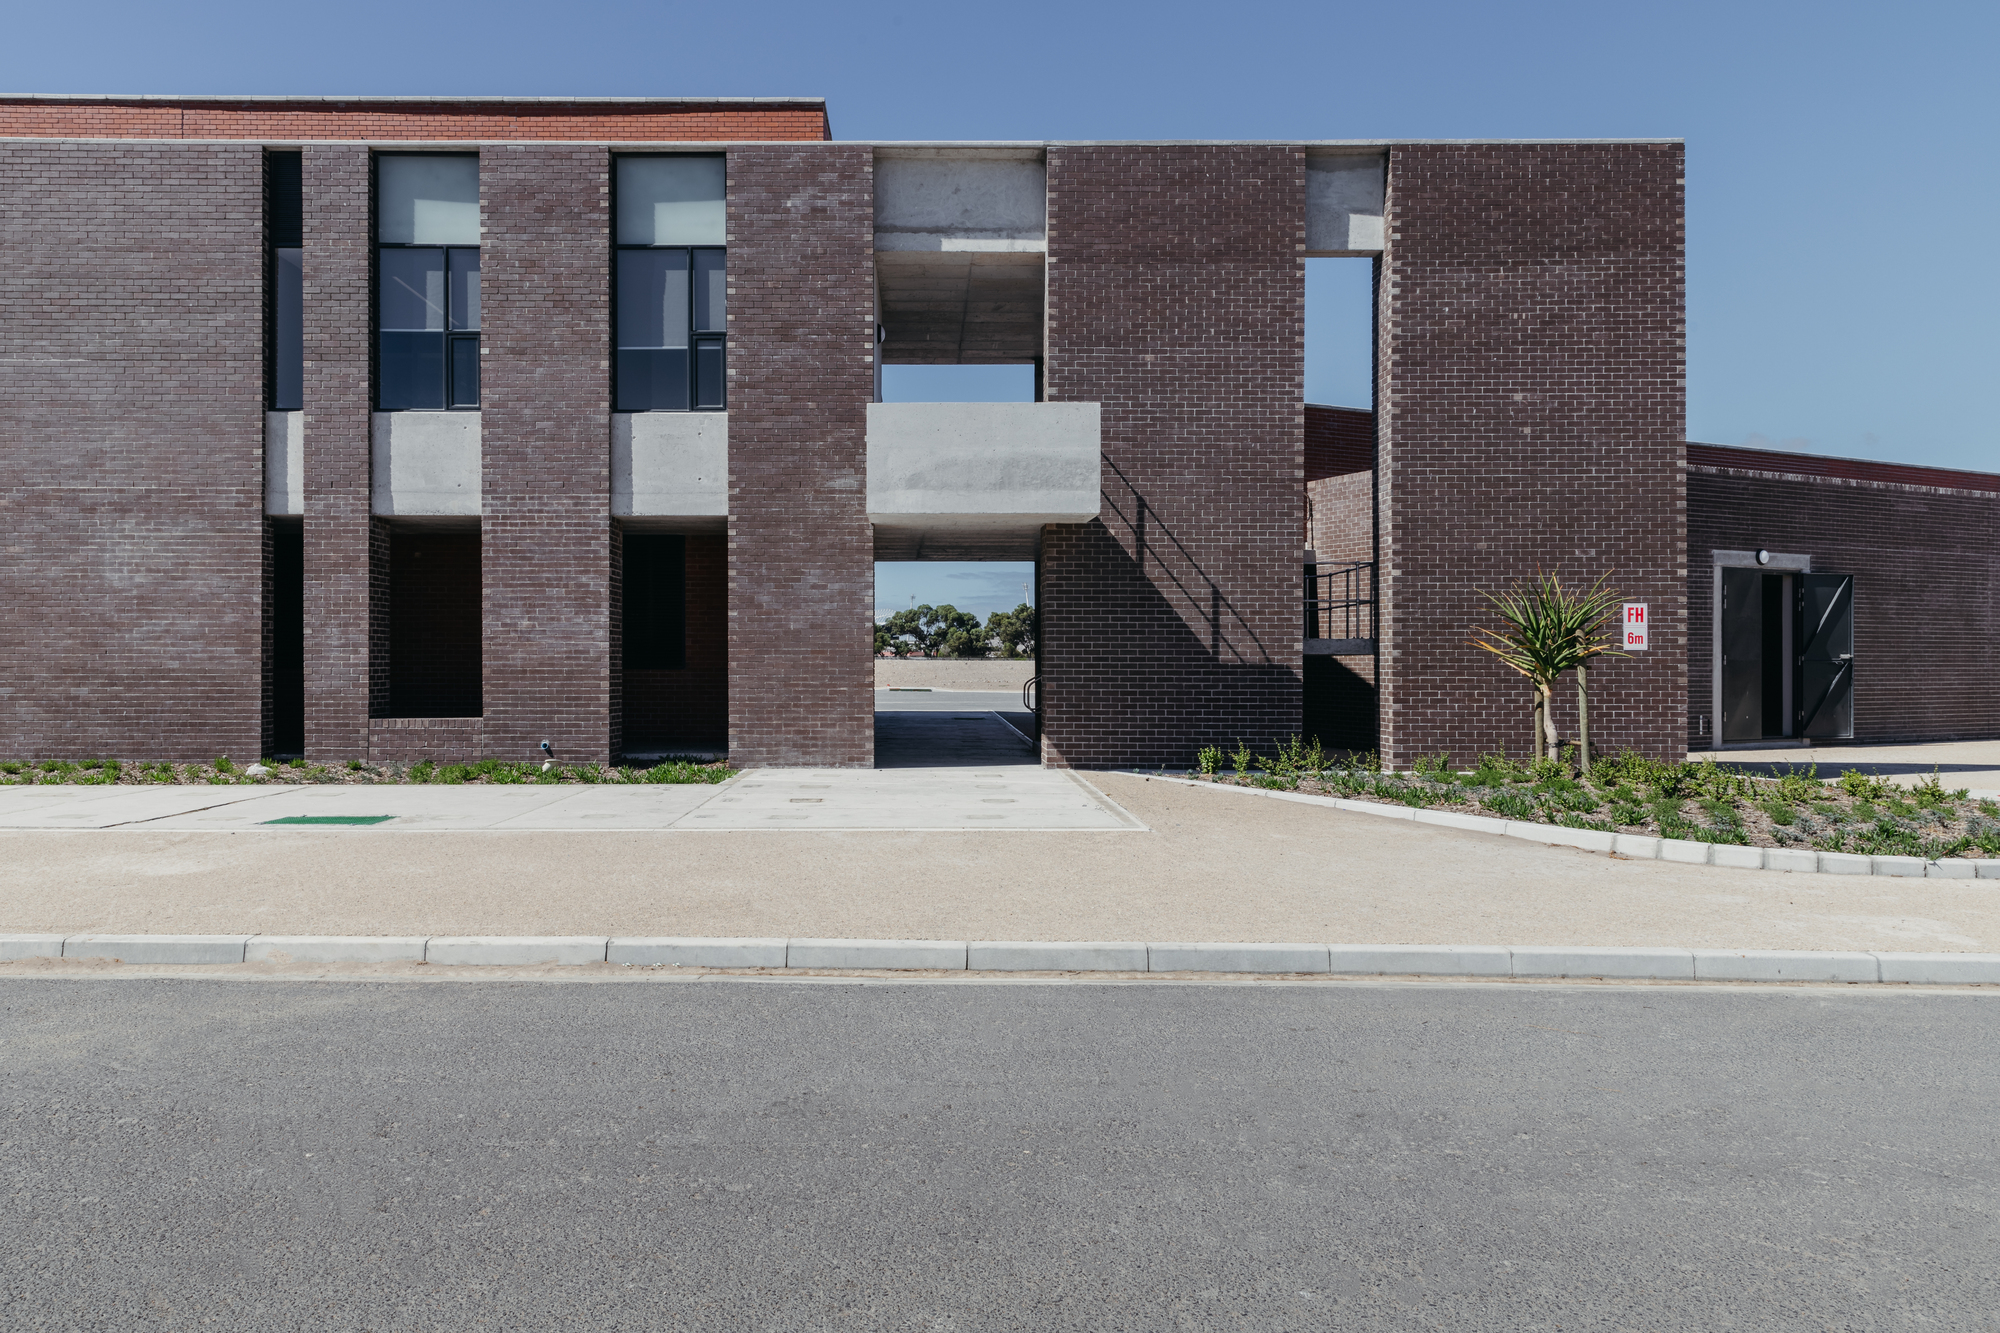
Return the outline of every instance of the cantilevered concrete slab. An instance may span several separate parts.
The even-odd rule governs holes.
[[[728,414],[724,412],[649,412],[612,414],[612,515],[630,520],[630,528],[656,531],[717,532],[725,530],[728,511]]]
[[[482,508],[481,413],[462,411],[401,411],[373,413],[371,435],[371,512],[379,516],[434,516],[479,517]]]
[[[1099,404],[1092,403],[876,403],[868,406],[868,513],[875,530],[877,560],[948,559],[1032,560],[1044,524],[1087,522],[1098,516],[1101,501]]]

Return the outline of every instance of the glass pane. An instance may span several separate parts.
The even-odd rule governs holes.
[[[281,248],[274,251],[272,304],[273,310],[273,340],[271,410],[293,411],[302,409],[303,339],[301,249]]]
[[[378,196],[378,240],[388,244],[478,245],[480,238],[478,158],[472,155],[393,155],[380,155],[376,161]]]
[[[380,336],[378,363],[378,405],[382,410],[441,409],[445,407],[444,372],[445,339],[442,333],[408,332],[383,332]]]
[[[445,252],[437,249],[383,249],[377,252],[380,287],[378,305],[381,330],[443,330],[445,326]]]
[[[618,252],[618,346],[622,348],[686,348],[688,327],[688,253],[684,250],[622,250]]]
[[[620,156],[617,160],[617,243],[629,245],[722,245],[725,240],[725,159],[721,156],[676,155],[672,156]]]
[[[477,407],[479,403],[480,344],[478,337],[455,337],[450,340],[451,368],[450,405],[454,407]]]
[[[724,343],[718,339],[702,339],[696,345],[696,408],[721,408],[725,407],[724,394]]]
[[[726,298],[725,252],[721,250],[698,250],[693,253],[694,281],[694,328],[703,331],[725,332]]]
[[[620,349],[617,355],[617,411],[688,410],[688,352],[684,349]]]
[[[475,249],[454,249],[448,252],[450,329],[457,331],[478,330],[480,317],[480,252]]]

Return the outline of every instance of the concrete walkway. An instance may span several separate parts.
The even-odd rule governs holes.
[[[1141,825],[1076,776],[1035,766],[1025,741],[987,713],[962,724],[943,714],[930,725],[954,729],[966,766],[860,770],[760,769],[720,785],[403,785],[96,787],[51,785],[0,789],[0,830],[259,831],[287,836],[334,831],[348,836],[419,831],[759,831],[796,829],[926,831],[1129,831]]]
[[[1937,771],[1946,788],[1968,787],[1980,796],[2000,797],[2000,739],[1905,745],[1830,745],[1695,752],[1690,758],[1713,758],[1721,763],[1763,773],[1817,765],[1820,778],[1833,778],[1852,768],[1909,786]]]
[[[1146,830],[1001,831],[999,821],[942,832],[852,831],[815,823],[810,797],[882,800],[892,784],[945,783],[952,769],[746,776],[740,808],[807,818],[744,824],[725,838],[694,835],[689,820],[653,830],[477,828],[393,837],[371,830],[258,824],[0,833],[0,931],[388,935],[589,935],[1029,940],[1161,940],[2000,952],[2000,882],[1795,874],[1639,861],[1106,772],[1088,778]],[[1030,769],[963,770],[964,795],[983,803],[980,782],[1072,784],[1064,773]],[[379,800],[410,788],[356,788]],[[575,800],[596,799],[605,789],[578,788]],[[287,802],[344,790],[319,788]]]

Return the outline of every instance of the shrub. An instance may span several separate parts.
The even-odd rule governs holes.
[[[1502,787],[1523,777],[1522,767],[1501,754],[1489,753],[1480,755],[1476,766],[1467,779],[1473,785],[1491,787]]]
[[[432,776],[436,771],[436,766],[434,762],[429,760],[421,760],[409,768],[406,775],[409,782],[416,783],[426,783],[432,781]]]
[[[1196,760],[1198,772],[1212,777],[1220,767],[1223,756],[1219,747],[1212,745],[1202,747],[1197,753]]]
[[[1418,775],[1437,781],[1454,781],[1457,775],[1451,763],[1449,754],[1441,753],[1436,755],[1418,756],[1413,763],[1414,770]]]
[[[1798,812],[1796,808],[1780,797],[1772,797],[1760,803],[1760,807],[1773,823],[1780,826],[1792,826],[1798,821]]]
[[[1843,772],[1839,780],[1839,786],[1858,802],[1878,799],[1887,796],[1895,790],[1893,784],[1853,769],[1849,769]]]
[[[1496,815],[1506,818],[1525,822],[1537,821],[1539,813],[1533,801],[1524,794],[1514,791],[1504,789],[1480,796],[1481,806]]]
[[[1254,757],[1246,745],[1240,739],[1235,749],[1230,755],[1230,760],[1236,776],[1240,780],[1245,779],[1253,761]]]
[[[1647,815],[1643,807],[1631,802],[1622,802],[1614,805],[1609,813],[1610,820],[1615,826],[1630,827],[1643,825],[1646,821]]]

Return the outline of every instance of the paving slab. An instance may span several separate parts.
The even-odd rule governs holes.
[[[102,786],[49,785],[0,787],[0,829],[103,829],[149,823],[211,809],[260,802],[286,789],[269,786],[164,785],[152,787],[108,785]]]
[[[1044,831],[1129,831],[1141,826],[1080,780],[1060,770],[1023,766],[982,768],[823,769],[759,769],[746,771],[729,789],[682,819],[675,827],[767,832],[783,829],[937,831],[1037,830]]]

